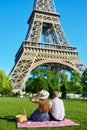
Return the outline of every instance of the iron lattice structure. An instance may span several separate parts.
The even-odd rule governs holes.
[[[62,70],[71,70],[69,71],[75,70],[81,74],[83,73],[84,67],[83,63],[79,60],[78,56],[78,52],[76,51],[77,47],[71,46],[66,37],[64,33],[63,29],[59,20],[60,16],[56,11],[55,7],[54,2],[53,0],[34,0],[34,5],[33,10],[30,17],[28,21],[29,27],[26,37],[19,49],[15,57],[15,64],[11,72],[10,73],[10,80],[12,84],[14,90],[16,89],[22,90],[24,87],[25,82],[27,77],[34,68],[41,65],[46,65],[51,64],[57,71]]]

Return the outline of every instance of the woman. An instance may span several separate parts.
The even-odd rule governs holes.
[[[49,95],[49,93],[45,90],[41,90],[37,95],[32,97],[30,100],[30,101],[39,105],[39,107],[29,116],[28,117],[29,120],[34,121],[46,121],[50,120],[49,113],[49,111],[52,105],[51,101],[48,99]]]

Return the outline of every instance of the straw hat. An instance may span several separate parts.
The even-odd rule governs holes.
[[[48,92],[45,90],[41,90],[38,95],[40,96],[37,96],[41,99],[45,99],[49,97],[49,92]]]

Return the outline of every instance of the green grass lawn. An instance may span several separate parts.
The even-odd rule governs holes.
[[[18,128],[16,126],[15,116],[18,114],[23,114],[24,112],[23,108],[24,109],[25,109],[27,114],[28,114],[32,113],[37,106],[38,105],[32,104],[34,103],[29,102],[28,98],[10,98],[0,97],[0,130],[17,130]],[[80,124],[80,126],[76,126],[64,127],[58,128],[60,127],[54,128],[39,128],[39,130],[87,130],[87,100],[64,100],[64,102],[66,113],[66,118],[68,118],[74,121],[75,122]],[[26,129],[35,130],[33,129],[38,130],[38,128],[34,129],[36,128],[28,128],[24,129],[25,128],[21,129],[18,130],[22,130],[28,130]]]

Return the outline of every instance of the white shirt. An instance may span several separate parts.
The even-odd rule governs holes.
[[[64,116],[65,118],[65,113],[63,101],[57,97],[53,99],[52,102],[52,109],[51,113],[54,118],[58,120],[63,120]]]

